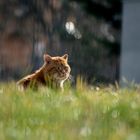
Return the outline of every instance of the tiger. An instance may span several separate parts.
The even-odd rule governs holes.
[[[68,54],[64,54],[63,56],[57,56],[53,57],[48,54],[44,54],[43,59],[44,57],[44,62],[42,66],[37,70],[35,72],[24,77],[20,80],[17,83],[18,87],[23,90],[29,88],[37,88],[37,90],[39,86],[43,86],[52,87],[58,88],[63,90],[64,88],[64,82],[69,78],[71,70],[70,65],[68,63]]]

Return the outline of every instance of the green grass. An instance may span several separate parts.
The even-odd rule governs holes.
[[[113,87],[96,88],[87,86],[84,84],[79,83],[75,89],[70,88],[66,88],[64,92],[52,90],[53,89],[43,88],[39,89],[38,91],[28,90],[24,92],[18,91],[14,83],[0,84],[0,140],[140,140],[140,87],[134,88],[116,89]]]

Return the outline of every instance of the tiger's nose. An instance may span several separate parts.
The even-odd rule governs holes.
[[[69,69],[67,68],[69,67],[65,67],[64,71],[65,69],[65,72],[68,72]]]
[[[62,73],[65,74],[67,72],[64,70],[62,70]]]
[[[66,66],[63,70],[62,68],[62,73],[64,74],[68,72],[68,68]]]

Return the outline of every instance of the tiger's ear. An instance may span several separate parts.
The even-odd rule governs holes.
[[[50,55],[46,54],[44,54],[44,61],[46,64],[50,64],[52,60],[52,57]]]
[[[68,58],[68,54],[66,54],[61,57],[64,58],[67,62]]]

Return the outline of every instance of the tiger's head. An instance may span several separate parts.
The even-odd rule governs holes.
[[[69,77],[71,69],[68,63],[68,54],[66,54],[62,56],[51,57],[50,55],[46,54],[44,55],[45,69],[45,74],[49,76],[52,79],[57,82],[65,81]]]

